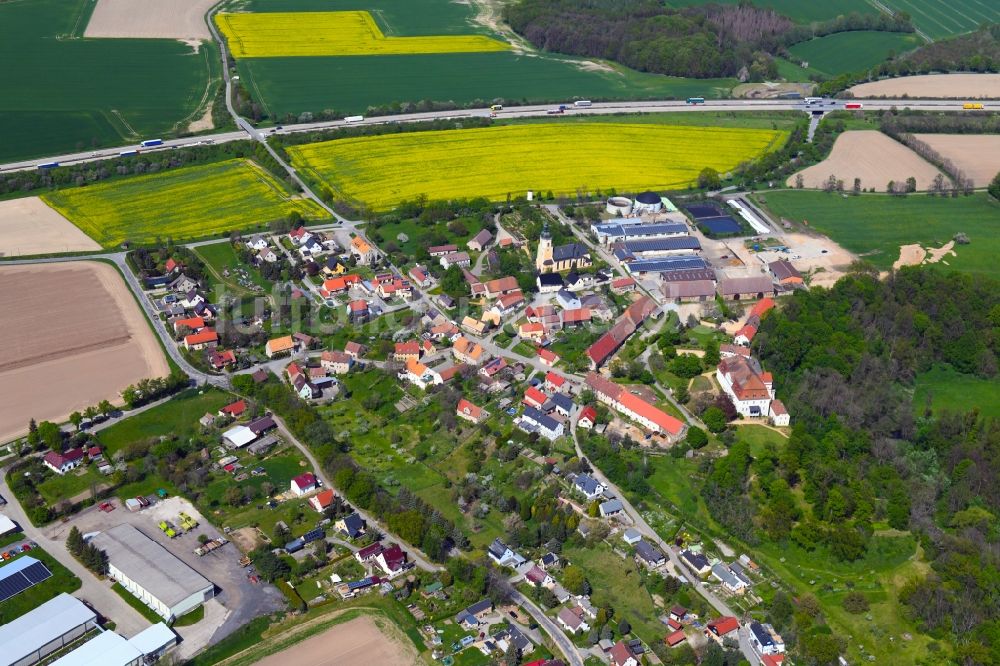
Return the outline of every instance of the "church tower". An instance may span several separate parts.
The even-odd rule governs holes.
[[[545,222],[543,228],[540,238],[536,258],[536,269],[540,274],[554,271],[553,260],[553,250],[551,236],[547,222]]]

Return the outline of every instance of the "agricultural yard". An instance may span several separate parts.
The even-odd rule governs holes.
[[[929,400],[933,411],[947,410],[957,413],[964,413],[975,407],[985,416],[1000,418],[1000,382],[957,372],[949,367],[938,366],[917,376],[913,400],[914,413],[922,414]]]
[[[893,10],[905,12],[910,15],[916,28],[935,40],[950,36],[975,30],[985,22],[1000,22],[1000,5],[982,0],[953,0],[946,2],[939,0],[884,0],[884,4]]]
[[[271,174],[251,160],[233,159],[220,162],[96,184],[83,188],[69,188],[42,195],[46,202],[104,247],[113,247],[127,240],[133,242],[151,242],[157,238],[190,239],[259,226],[297,211],[306,219],[318,219],[327,215],[315,202],[295,196]]]
[[[986,186],[1000,170],[1000,135],[958,135],[936,134],[918,134],[914,137],[929,145],[945,158],[950,160],[980,187]]]
[[[755,0],[754,5],[763,8],[771,8],[799,23],[806,23],[833,19],[840,15],[845,15],[855,12],[861,14],[871,14],[877,11],[873,5],[863,0],[829,0],[825,2],[804,2],[800,0]],[[668,0],[667,4],[678,7],[703,5],[712,2],[719,4],[738,4],[739,0]]]
[[[519,104],[579,98],[598,100],[633,99],[682,99],[689,96],[725,97],[738,81],[732,78],[698,80],[636,72],[619,66],[571,58],[502,52],[498,53],[442,54],[367,57],[363,56],[242,59],[236,63],[241,78],[269,115],[276,118],[334,108],[338,114],[366,113],[369,108],[390,105],[397,111],[431,110],[416,106],[422,101],[481,106],[496,98]]]
[[[767,193],[766,206],[776,216],[799,222],[807,221],[809,228],[828,235],[836,242],[883,270],[888,270],[899,257],[901,246],[917,243],[925,247],[938,248],[951,241],[955,234],[961,232],[969,236],[971,244],[954,246],[955,255],[940,260],[940,265],[956,270],[1000,276],[996,258],[1000,248],[995,222],[1000,212],[1000,205],[983,193],[953,199],[914,194],[902,197],[879,194],[864,194],[857,196],[791,190]]]
[[[84,37],[101,38],[151,38],[193,40],[211,40],[212,37],[204,16],[217,0],[172,0],[166,3],[159,0],[98,0],[86,28]]]
[[[844,132],[838,136],[828,157],[824,160],[801,171],[805,188],[822,189],[831,175],[843,181],[844,191],[851,191],[855,178],[860,178],[862,189],[874,188],[880,192],[886,192],[889,180],[902,184],[910,177],[915,177],[918,191],[928,189],[939,170],[907,147],[877,130],[853,130]],[[798,175],[791,175],[785,183],[789,186],[794,186]]]
[[[923,42],[915,35],[907,33],[896,33],[876,31],[852,31],[832,34],[797,44],[789,48],[789,52],[798,59],[808,63],[809,71],[835,76],[844,73],[865,70],[885,60],[891,53],[900,54],[920,46]]]
[[[191,45],[170,39],[114,40],[82,38],[93,4],[90,0],[41,0],[0,3],[0,61],[19,64],[0,70],[0,134],[0,161],[12,160],[125,143],[179,130],[198,117],[212,98],[221,72],[217,52],[208,47],[195,52]]]
[[[57,212],[48,206],[38,197],[26,197],[24,198],[0,201],[0,257],[81,251],[99,251],[102,247]]]
[[[0,323],[0,398],[5,407],[0,416],[0,443],[8,440],[26,431],[29,418],[61,422],[70,414],[107,399],[120,404],[120,390],[143,378],[166,376],[169,369],[159,342],[115,267],[104,262],[89,262],[0,267],[0,308],[5,314]]]
[[[267,12],[263,13],[217,14],[215,19],[235,58],[306,56],[349,56],[402,55],[436,53],[461,53],[503,51],[510,50],[510,44],[482,35],[414,36],[410,37],[384,36],[368,11],[344,11],[340,12]]]
[[[482,196],[498,199],[532,190],[566,195],[579,189],[667,189],[688,187],[703,167],[712,167],[722,173],[779,145],[786,135],[785,131],[615,123],[573,124],[541,123],[344,139],[290,147],[288,151],[299,169],[330,186],[339,197],[366,203],[378,209],[387,209],[401,201],[425,194],[435,199]]]
[[[856,98],[875,97],[897,98],[905,95],[916,98],[959,98],[976,99],[1000,97],[1000,74],[992,73],[981,74],[967,73],[921,75],[887,79],[860,84],[851,88],[848,92]]]

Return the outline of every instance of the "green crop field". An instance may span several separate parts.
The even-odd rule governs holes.
[[[102,146],[123,144],[185,128],[214,95],[220,68],[218,53],[212,48],[201,48],[198,53],[179,41],[152,39],[81,39],[94,3],[90,0],[17,0],[0,3],[0,89],[0,160],[23,159]]]
[[[894,10],[909,13],[916,27],[934,40],[974,30],[986,22],[1000,22],[1000,4],[992,0],[930,0],[884,0],[884,4]]]
[[[279,119],[305,112],[332,110],[343,116],[367,112],[368,108],[424,100],[464,105],[501,99],[509,103],[538,102],[577,97],[590,99],[724,97],[739,82],[734,79],[697,80],[642,73],[612,65],[585,64],[581,59],[545,54],[520,55],[502,51],[498,53],[436,54],[369,56],[241,58],[237,64],[243,82],[271,116]],[[408,36],[478,34],[499,36],[475,21],[475,9],[469,4],[431,0],[247,0],[239,8],[260,12],[368,10],[385,36],[401,37]]]
[[[325,212],[314,202],[294,197],[277,179],[250,160],[235,159],[190,167],[76,188],[60,190],[43,195],[45,201],[104,247],[112,247],[126,240],[142,243],[169,237],[177,240],[203,237],[226,231],[249,228],[285,217],[294,210],[311,219],[325,217]]]
[[[861,14],[878,12],[874,6],[865,0],[829,0],[822,2],[814,0],[755,0],[753,4],[758,7],[765,8],[771,8],[797,22],[805,23],[831,19],[854,12]],[[706,4],[710,2],[718,4],[736,4],[742,0],[668,0],[668,4],[678,7]]]
[[[722,98],[738,83],[735,79],[689,79],[642,73],[618,67],[584,69],[578,59],[493,53],[291,58],[260,58],[242,59],[237,63],[240,75],[255,97],[273,117],[332,109],[341,115],[365,113],[368,107],[426,100],[466,105],[479,100],[482,105],[497,98],[509,103],[527,103],[558,99],[587,98],[596,100],[634,98],[679,99],[691,96]],[[401,109],[419,110],[410,106]]]
[[[383,210],[423,194],[433,199],[485,196],[497,200],[529,190],[552,191],[557,195],[573,193],[578,189],[674,189],[688,187],[706,166],[723,173],[780,145],[788,133],[778,130],[615,123],[570,123],[548,122],[343,139],[291,147],[288,151],[299,168],[329,185],[338,196]]]
[[[938,366],[917,376],[913,402],[914,411],[918,414],[922,414],[929,398],[933,411],[944,410],[963,413],[977,407],[983,415],[1000,419],[1000,382],[993,380],[959,373],[948,367]]]
[[[881,269],[889,269],[898,258],[900,245],[918,243],[926,247],[939,247],[951,240],[956,233],[965,232],[972,242],[968,245],[955,245],[956,256],[947,255],[939,266],[1000,277],[1000,266],[996,261],[1000,248],[1000,237],[997,233],[997,221],[1000,217],[1000,204],[983,193],[954,199],[915,194],[904,197],[875,194],[844,196],[820,192],[790,191],[766,193],[766,205],[775,216],[788,218],[795,221],[808,221],[809,227],[826,234],[847,249],[858,254]]]
[[[833,76],[843,73],[865,70],[883,61],[892,53],[897,54],[914,49],[924,42],[915,34],[872,31],[855,31],[838,33],[814,39],[792,46],[789,50],[793,56],[808,63],[809,71],[814,71]]]

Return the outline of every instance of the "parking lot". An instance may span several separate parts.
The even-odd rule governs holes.
[[[46,529],[48,536],[63,540],[74,525],[85,535],[109,529],[123,523],[131,524],[215,584],[217,593],[216,600],[227,611],[224,615],[207,608],[205,619],[189,627],[178,628],[178,633],[191,643],[185,646],[186,654],[194,642],[215,643],[253,618],[284,607],[284,600],[278,589],[263,583],[253,583],[248,580],[247,571],[237,562],[242,555],[232,542],[212,552],[200,557],[193,552],[199,545],[198,536],[203,534],[210,539],[224,536],[221,532],[205,520],[189,501],[179,497],[173,497],[165,500],[154,501],[150,507],[134,512],[129,511],[115,499],[109,500],[116,508],[111,511],[102,511],[97,505],[86,509],[66,523],[57,524]],[[198,522],[198,526],[185,533],[179,531],[179,515],[182,511]],[[162,520],[168,520],[180,534],[171,539],[157,525]],[[221,614],[225,618],[221,625],[210,631],[212,621],[218,622]]]

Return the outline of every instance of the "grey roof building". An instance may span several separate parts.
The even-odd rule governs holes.
[[[648,564],[653,565],[662,564],[665,560],[665,556],[659,549],[643,540],[636,543],[636,554]]]
[[[39,662],[47,656],[73,642],[97,626],[97,615],[79,600],[66,593],[62,593],[54,598],[0,627],[0,660],[13,666],[25,666]]]
[[[129,524],[121,524],[94,537],[92,542],[108,555],[109,574],[131,593],[165,619],[170,620],[192,610],[214,596],[214,585],[201,575],[157,543]]]

